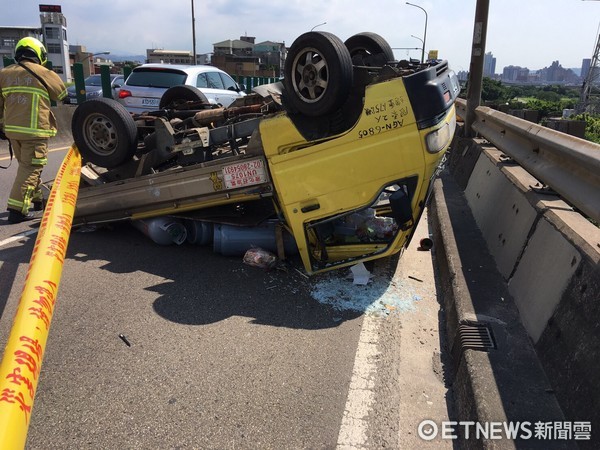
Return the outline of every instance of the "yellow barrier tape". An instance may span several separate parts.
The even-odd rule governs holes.
[[[54,309],[78,194],[81,165],[81,158],[77,148],[73,145],[65,156],[51,190],[30,261],[24,287],[0,368],[0,447],[10,449],[24,448],[43,357]]]

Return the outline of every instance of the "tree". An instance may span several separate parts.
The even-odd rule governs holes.
[[[482,81],[482,90],[481,95],[482,101],[496,101],[501,100],[506,97],[506,93],[507,91],[500,81],[496,81],[491,79],[485,76]]]

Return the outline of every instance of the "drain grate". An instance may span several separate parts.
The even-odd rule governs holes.
[[[491,349],[497,349],[493,333],[489,325],[476,323],[464,323],[459,325],[458,334],[459,343],[462,349],[472,349],[482,351],[487,351]]]
[[[485,324],[473,322],[464,322],[459,325],[455,341],[453,345],[452,352],[453,358],[457,368],[465,350],[469,349],[479,351],[489,352],[490,350],[497,349],[496,343],[491,326],[489,324]]]

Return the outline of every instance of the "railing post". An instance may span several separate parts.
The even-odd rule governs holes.
[[[467,109],[465,121],[465,137],[473,137],[472,125],[475,120],[475,109],[480,105],[483,74],[487,28],[489,5],[489,0],[477,0],[474,26],[472,50],[468,82],[467,105]]]
[[[79,62],[73,64],[73,71],[76,90],[76,96],[78,105],[82,103],[86,100],[85,83],[84,78],[83,64]]]
[[[45,65],[46,68],[50,70],[53,70],[53,66],[51,61],[47,61],[47,63]],[[50,104],[52,107],[57,106],[57,102],[51,99]]]
[[[108,64],[104,64],[100,66],[101,72],[102,95],[102,97],[112,99],[112,91],[110,73],[110,68]]]

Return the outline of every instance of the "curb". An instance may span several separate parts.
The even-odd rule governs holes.
[[[531,432],[536,422],[564,422],[565,418],[532,344],[519,318],[519,313],[503,279],[497,269],[460,188],[445,170],[434,185],[430,216],[438,275],[442,289],[442,303],[445,310],[447,338],[455,369],[452,387],[455,401],[456,421],[471,421],[481,424],[492,422],[530,423]],[[471,449],[508,448],[578,448],[568,441],[551,441],[526,437],[526,433],[519,433],[517,439],[475,439],[472,434],[467,440],[460,426],[456,431],[459,448]]]

